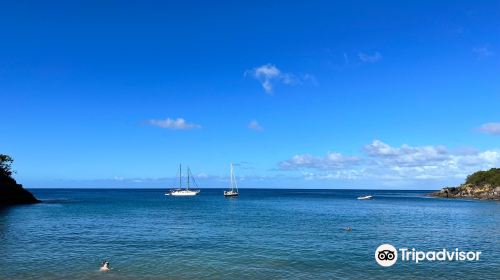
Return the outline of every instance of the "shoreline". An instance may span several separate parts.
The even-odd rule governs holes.
[[[457,199],[471,199],[475,200],[496,201],[500,201],[500,186],[488,186],[490,185],[482,186],[477,186],[470,184],[464,184],[457,187],[445,187],[438,191],[426,194],[426,196],[438,198]]]

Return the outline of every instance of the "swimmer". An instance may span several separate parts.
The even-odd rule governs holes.
[[[101,265],[100,270],[102,272],[108,272],[110,270],[109,263],[108,261],[104,260]]]
[[[345,231],[352,231],[352,228],[351,227],[347,227],[346,226]]]

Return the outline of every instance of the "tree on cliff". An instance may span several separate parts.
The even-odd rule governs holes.
[[[13,173],[12,168],[13,159],[9,156],[4,154],[0,154],[0,205],[27,204],[41,202],[33,196],[30,192],[23,188],[21,184],[18,184],[12,176]]]
[[[468,176],[466,180],[466,184],[470,184],[476,186],[482,186],[486,185],[495,186],[500,186],[500,168],[491,168],[490,170],[486,171],[479,171],[472,174]]]
[[[4,154],[0,154],[0,174],[6,176],[11,176],[13,172],[11,168],[12,162],[13,164],[13,159],[9,156]]]

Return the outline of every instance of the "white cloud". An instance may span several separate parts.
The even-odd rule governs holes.
[[[302,174],[305,180],[354,180],[362,177],[364,172],[362,169],[358,170],[352,169],[346,169],[344,170],[337,170],[329,172],[323,173],[303,172]]]
[[[238,167],[238,169],[243,170],[253,170],[256,168],[254,167],[253,167],[252,163],[247,161],[239,161],[241,162],[237,162],[233,163],[233,166]]]
[[[372,143],[365,146],[365,150],[368,156],[379,161],[383,161],[386,163],[394,163],[400,166],[420,166],[423,164],[427,164],[441,161],[447,158],[448,156],[446,148],[442,146],[428,146],[414,147],[407,145],[402,145],[400,148],[392,147],[385,143],[379,140],[374,140]]]
[[[379,61],[382,60],[383,57],[382,56],[379,52],[375,52],[375,53],[371,55],[366,53],[361,52],[357,54],[359,55],[358,56],[361,61],[367,63],[374,63]]]
[[[375,139],[371,144],[365,146],[365,150],[372,166],[375,166],[375,171],[388,175],[394,176],[394,178],[419,180],[420,179],[436,179],[453,177],[458,178],[463,178],[469,174],[479,170],[488,169],[496,166],[500,164],[500,151],[496,150],[458,152],[456,151],[449,151],[445,146],[415,146],[403,145],[400,147],[393,147]]]
[[[255,120],[254,120],[249,123],[248,128],[258,132],[262,132],[263,130],[262,126]]]
[[[208,178],[211,177],[207,174],[203,172],[202,173],[198,173],[197,178]]]
[[[344,156],[339,153],[329,153],[323,157],[318,157],[307,154],[295,155],[290,159],[282,161],[278,164],[280,169],[318,169],[322,170],[337,169],[344,168],[350,166],[359,162],[359,159],[355,157],[348,157]]]
[[[483,133],[495,135],[500,135],[500,123],[488,123],[484,124],[479,127],[479,131]]]
[[[344,51],[343,56],[345,65],[349,65],[350,63],[348,56]]]
[[[196,124],[186,122],[183,118],[179,118],[175,119],[167,118],[168,119],[159,120],[153,119],[148,121],[149,126],[150,125],[168,129],[177,130],[187,130],[192,129],[201,128],[201,126]]]
[[[293,74],[289,73],[284,73],[274,65],[269,63],[252,69],[245,71],[245,76],[249,75],[254,78],[258,80],[261,84],[265,92],[272,95],[275,83],[281,83],[287,85],[293,85],[300,84],[306,81],[309,81],[315,85],[317,85],[317,82],[314,76],[310,74],[306,74],[301,78]]]
[[[317,86],[319,85],[319,83],[315,76],[310,74],[305,74],[302,76],[302,80],[306,82],[310,82],[312,85]]]
[[[403,145],[396,147],[387,144],[379,140],[375,140],[364,147],[364,155],[360,157],[349,157],[336,153],[330,153],[324,157],[317,157],[309,154],[297,155],[287,160],[278,163],[278,167],[282,170],[309,170],[306,174],[307,179],[346,179],[350,180],[361,179],[371,180],[375,183],[391,181],[399,181],[403,182],[425,180],[447,180],[451,178],[464,179],[467,175],[479,170],[483,170],[500,166],[500,150],[491,150],[479,151],[470,149],[466,151],[460,150],[451,151],[443,146],[417,146]]]
[[[478,47],[473,48],[473,52],[478,56],[484,58],[482,57],[487,57],[495,55],[494,54],[490,49],[488,45],[484,45],[486,46]]]

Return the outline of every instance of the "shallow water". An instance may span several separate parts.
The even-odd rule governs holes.
[[[222,190],[206,189],[197,197],[165,197],[162,190],[90,190],[34,189],[34,194],[45,202],[41,204],[0,209],[0,279],[323,279],[348,278],[391,279],[414,278],[481,279],[500,279],[500,204],[496,202],[457,200],[426,198],[423,191],[298,190],[278,190],[242,189],[240,198],[223,198]],[[375,249],[382,243],[389,243],[397,247],[409,247],[424,251],[441,249],[482,251],[481,260],[474,262],[446,262],[398,263],[388,268],[381,267],[374,260]],[[112,269],[110,273],[99,273],[99,264],[104,258],[110,261]],[[367,193],[375,195],[375,200],[359,201],[356,197]],[[343,230],[348,226],[354,229],[350,232]]]

